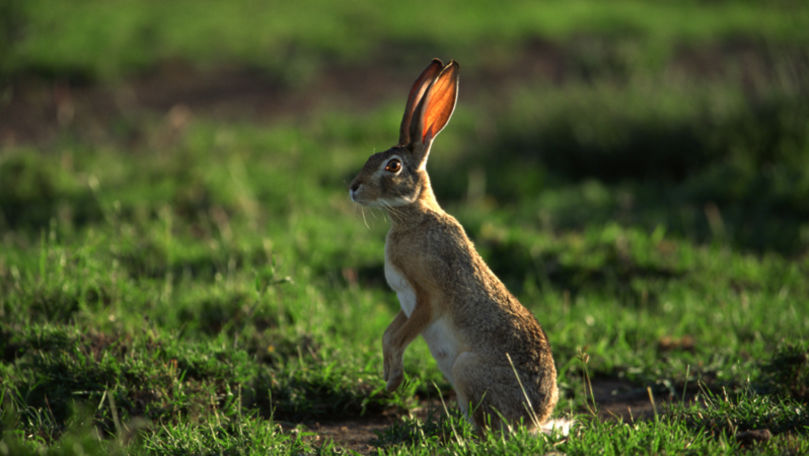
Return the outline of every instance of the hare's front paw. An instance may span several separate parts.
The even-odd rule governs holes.
[[[402,382],[404,378],[402,369],[396,369],[391,376],[387,378],[386,390],[389,392],[395,391]]]
[[[386,389],[389,393],[393,391],[403,382],[403,364],[402,357],[384,356],[384,380],[387,382]]]

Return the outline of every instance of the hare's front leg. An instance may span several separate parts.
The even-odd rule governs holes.
[[[400,310],[394,319],[384,333],[382,338],[383,352],[383,377],[387,384],[386,388],[389,392],[395,390],[403,380],[403,362],[401,353],[396,353],[392,348],[392,337],[404,324],[408,320],[404,312]]]
[[[415,308],[409,317],[401,310],[386,330],[382,337],[383,351],[384,379],[387,383],[386,387],[387,391],[393,391],[403,382],[403,353],[406,348],[424,329],[430,322],[430,311],[428,306],[417,301]]]

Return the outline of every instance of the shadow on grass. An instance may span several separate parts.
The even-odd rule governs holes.
[[[616,222],[643,227],[650,231],[661,225],[671,234],[701,243],[719,241],[741,249],[761,252],[772,251],[789,256],[799,256],[808,249],[809,189],[809,131],[805,127],[809,106],[802,97],[783,93],[751,96],[740,101],[717,95],[714,100],[700,100],[698,94],[688,92],[681,101],[673,95],[647,94],[640,90],[586,88],[571,101],[555,99],[517,108],[503,116],[495,133],[461,157],[464,165],[474,167],[479,175],[458,172],[458,162],[445,162],[431,170],[440,199],[452,202],[468,197],[476,186],[485,186],[485,194],[502,206],[518,206],[524,212],[534,209],[527,222],[547,224],[558,229],[573,229]],[[726,112],[716,113],[710,102],[733,104]],[[524,94],[528,97],[540,97],[542,90]],[[654,99],[641,101],[645,94]]]

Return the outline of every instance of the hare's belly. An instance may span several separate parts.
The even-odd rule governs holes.
[[[437,319],[433,322],[422,332],[422,336],[426,342],[441,371],[447,380],[454,386],[454,379],[452,376],[452,367],[460,352],[460,343],[455,337],[451,325],[447,317],[442,317]]]

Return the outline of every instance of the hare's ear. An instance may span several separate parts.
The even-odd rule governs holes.
[[[414,113],[410,136],[410,143],[414,150],[423,150],[423,156],[419,158],[419,162],[424,163],[432,141],[445,126],[448,122],[454,110],[456,104],[458,91],[458,63],[452,60],[448,65],[444,67],[427,90]]]
[[[399,144],[404,145],[410,142],[411,125],[414,118],[414,113],[430,84],[435,78],[441,70],[443,63],[438,59],[434,59],[421,74],[414,83],[410,91],[400,129],[400,135]]]

